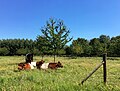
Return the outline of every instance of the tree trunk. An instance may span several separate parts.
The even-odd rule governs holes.
[[[56,50],[55,48],[54,51],[54,62],[55,62]]]
[[[42,55],[42,61],[44,56],[45,55]]]
[[[54,63],[55,61],[55,53],[54,55]]]

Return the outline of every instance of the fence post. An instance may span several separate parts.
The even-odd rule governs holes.
[[[106,84],[107,73],[106,68],[106,61],[107,53],[106,53],[104,54],[103,55],[103,74],[104,84]]]

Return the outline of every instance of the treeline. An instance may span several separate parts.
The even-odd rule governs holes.
[[[88,57],[95,56],[102,56],[103,53],[107,53],[108,56],[116,57],[120,56],[120,36],[118,36],[110,38],[111,37],[104,35],[102,35],[98,38],[94,38],[90,40],[89,40],[82,38],[78,38],[77,40],[73,40],[71,45],[67,45],[62,49],[57,52],[57,55],[61,56],[65,55],[63,56],[84,56]],[[43,42],[45,42],[44,37],[40,36],[39,36],[35,39],[37,40],[27,39],[4,39],[0,40],[0,56],[4,56],[9,55],[9,56],[18,55],[24,55],[28,53],[33,53],[35,55],[53,55],[53,51],[51,50],[47,50],[45,49],[50,49],[44,45],[43,46]]]
[[[33,52],[36,51],[35,47],[36,49],[35,45],[35,41],[34,41],[30,39],[31,40],[25,39],[3,39],[1,40],[0,41],[0,55],[3,55],[1,56],[6,55],[11,55],[9,56],[18,55],[24,55],[29,52]]]

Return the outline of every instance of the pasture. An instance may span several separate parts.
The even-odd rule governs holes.
[[[104,85],[103,80],[103,68],[101,67],[86,81],[85,81],[83,85],[78,85],[98,64],[102,61],[102,57],[81,57],[76,59],[72,59],[64,57],[57,57],[55,62],[60,61],[63,65],[65,67],[54,70],[49,69],[45,71],[46,70],[40,70],[36,69],[20,71],[17,70],[17,64],[25,61],[24,56],[0,56],[0,91],[120,91],[120,58],[115,58],[115,60],[112,60],[108,59],[107,62],[107,82],[106,86]],[[53,57],[44,57],[44,61],[49,62],[53,62]],[[36,56],[34,57],[34,61],[39,61],[40,59],[40,57]]]

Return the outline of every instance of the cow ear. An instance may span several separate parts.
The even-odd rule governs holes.
[[[41,62],[46,62],[43,60],[41,60]]]
[[[60,61],[57,62],[60,63]]]

